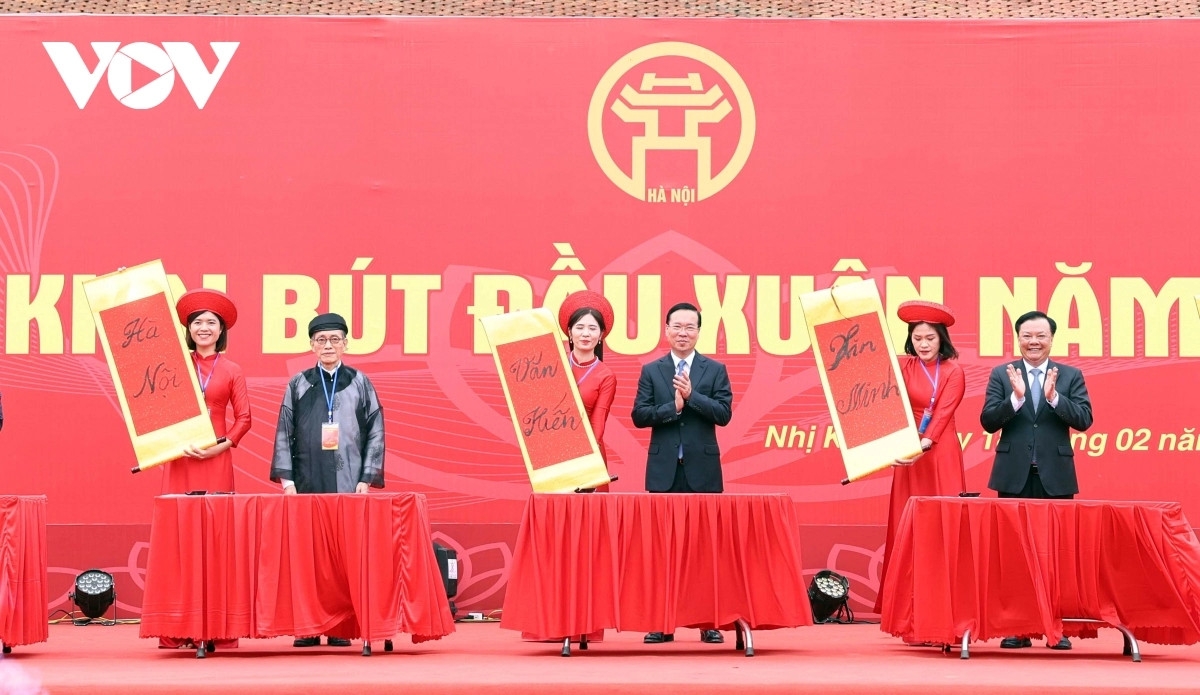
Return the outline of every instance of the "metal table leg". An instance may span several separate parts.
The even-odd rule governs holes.
[[[754,649],[752,632],[748,624],[743,619],[739,618],[735,624],[736,630],[736,638],[735,649],[742,650],[744,640],[745,657],[754,657]]]
[[[1129,629],[1122,625],[1107,622],[1102,620],[1083,618],[1062,618],[1063,622],[1095,623],[1112,627],[1120,631],[1123,636],[1123,649],[1122,654],[1126,656],[1130,656],[1133,662],[1141,662],[1141,657],[1139,647],[1135,637]]]
[[[1121,625],[1117,625],[1116,628],[1122,632],[1124,639],[1123,655],[1130,656],[1133,662],[1141,662],[1141,657],[1139,647],[1137,642],[1131,631]]]
[[[566,657],[571,657],[571,640],[569,636],[564,638],[562,646],[561,656]]]

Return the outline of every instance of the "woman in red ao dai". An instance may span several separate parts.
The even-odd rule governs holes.
[[[950,339],[948,328],[955,323],[955,317],[947,307],[933,302],[909,301],[898,306],[898,317],[908,324],[908,336],[904,348],[906,355],[900,358],[900,365],[914,419],[918,427],[922,452],[913,458],[895,461],[883,562],[875,611],[881,612],[883,580],[889,565],[896,528],[908,499],[914,496],[956,496],[965,490],[965,471],[954,415],[964,395],[965,383],[963,371],[956,360],[958,354]]]
[[[183,446],[183,456],[165,464],[161,494],[184,494],[195,491],[231,493],[235,491],[232,450],[251,428],[252,419],[245,379],[241,368],[225,355],[228,331],[237,321],[236,306],[223,292],[207,289],[196,289],[181,295],[176,306],[178,320],[188,330],[184,341],[192,352],[191,357],[216,436],[221,442],[203,449],[189,442]],[[189,639],[164,637],[160,639],[160,648],[191,647]],[[216,647],[229,648],[237,646],[237,639],[217,641]],[[232,424],[227,420],[232,409]]]

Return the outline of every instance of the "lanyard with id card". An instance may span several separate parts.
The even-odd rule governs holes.
[[[334,370],[332,377],[332,392],[325,385],[324,373],[320,374],[321,381],[327,404],[328,420],[321,425],[321,445],[323,450],[337,450],[339,443],[339,424],[333,420],[333,411],[337,386],[338,373],[340,366]]]
[[[924,434],[932,418],[933,409],[936,401],[938,384],[940,377],[940,363],[941,359],[939,355],[936,362],[934,376],[930,375],[928,370],[923,361],[919,362],[927,378],[931,383],[933,390],[928,407],[924,410],[918,429],[919,434]]]
[[[217,364],[219,361],[221,354],[217,353],[214,359],[209,374],[205,377],[200,367],[200,362],[197,357],[197,353],[193,352],[192,357],[195,370],[197,375],[201,393],[206,394],[207,388],[212,378],[215,374]],[[207,406],[207,410],[210,415],[212,410],[211,406]]]

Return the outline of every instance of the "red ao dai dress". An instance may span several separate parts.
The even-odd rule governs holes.
[[[896,529],[909,498],[915,496],[956,496],[965,490],[965,474],[961,446],[959,442],[954,414],[964,395],[965,383],[963,371],[956,360],[941,360],[940,367],[926,365],[916,356],[901,356],[900,365],[915,423],[920,423],[934,393],[934,380],[938,383],[931,419],[922,437],[932,440],[932,447],[910,466],[894,466],[884,555],[875,612],[880,612],[883,582],[890,560]]]

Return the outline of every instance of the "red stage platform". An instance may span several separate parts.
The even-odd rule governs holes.
[[[910,647],[882,633],[877,625],[827,625],[755,632],[756,657],[748,658],[733,650],[731,633],[725,645],[701,644],[696,630],[679,630],[676,643],[643,646],[640,633],[608,631],[604,642],[562,659],[557,644],[522,642],[517,635],[494,624],[459,624],[457,632],[441,640],[414,645],[400,638],[394,652],[361,657],[357,640],[352,648],[293,649],[290,638],[242,639],[240,648],[197,660],[192,652],[158,650],[156,640],[138,638],[138,626],[51,626],[49,641],[16,649],[0,662],[0,693],[71,694],[304,692],[409,693],[497,693],[569,692],[575,695],[630,693],[728,693],[950,694],[995,695],[1069,690],[1090,695],[1143,692],[1195,692],[1200,663],[1200,647],[1144,645],[1142,664],[1121,656],[1121,635],[1115,630],[1102,629],[1098,639],[1078,640],[1070,653],[1047,650],[1040,641],[1031,649],[1001,651],[996,640],[975,644],[968,662],[935,649]]]

